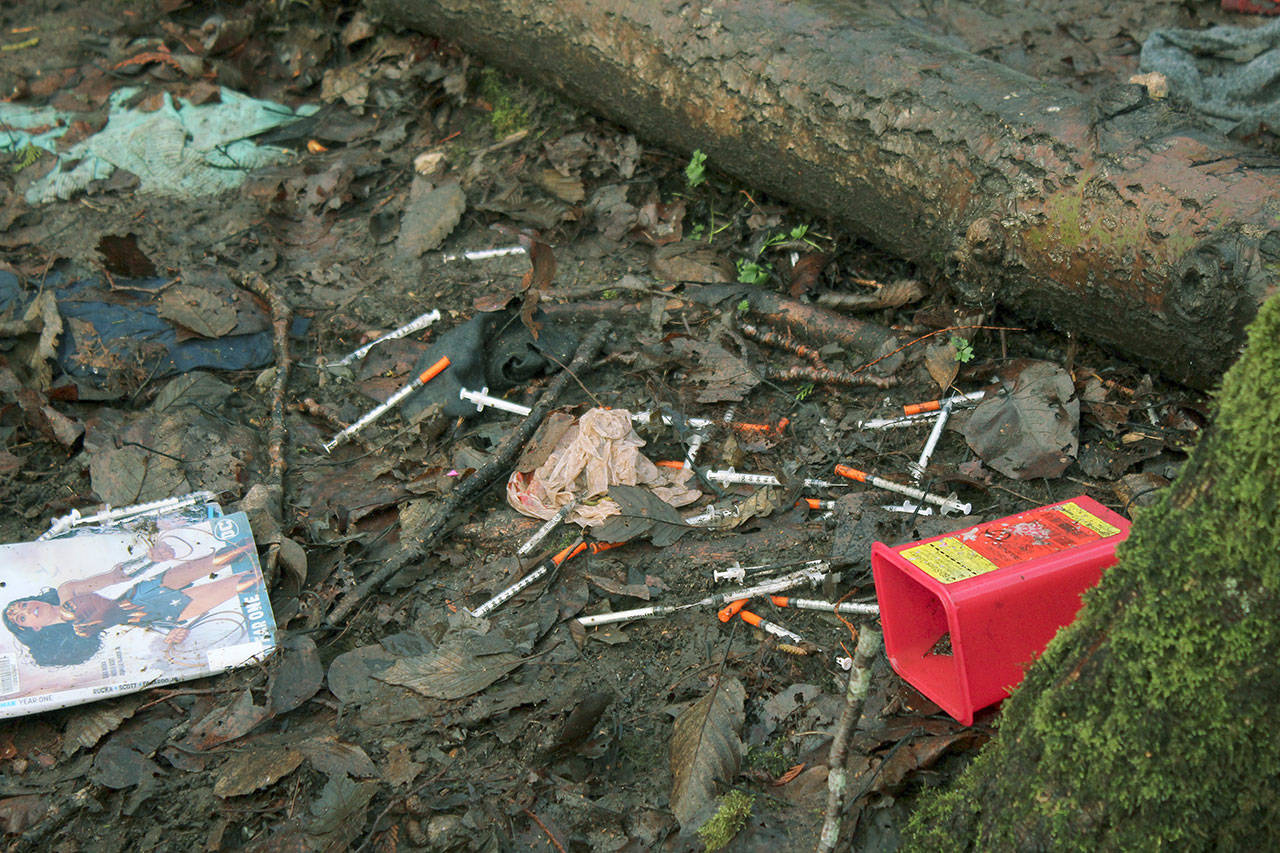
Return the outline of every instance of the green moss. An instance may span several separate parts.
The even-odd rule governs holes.
[[[490,122],[495,138],[502,139],[530,126],[531,122],[528,112],[514,93],[506,86],[499,72],[491,68],[485,68],[481,74],[479,92],[492,108]]]
[[[704,844],[705,853],[710,853],[725,848],[743,827],[751,813],[755,796],[739,790],[734,790],[720,798],[720,805],[715,814],[697,830],[697,834]]]
[[[1274,404],[1280,381],[1280,300],[1271,299],[1253,324],[1246,354],[1224,379],[1214,424],[1173,487],[1137,518],[1117,564],[1088,596],[1077,622],[1060,632],[1003,711],[999,735],[950,790],[928,796],[913,817],[908,836],[914,849],[1039,849],[1271,848],[1280,822],[1280,707],[1277,697],[1280,626],[1274,616],[1280,588],[1280,409]]]
[[[748,768],[761,770],[773,777],[781,776],[790,766],[789,760],[784,749],[786,739],[783,735],[766,744],[750,748],[745,758],[745,763]]]

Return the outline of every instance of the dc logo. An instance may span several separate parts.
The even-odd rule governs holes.
[[[212,531],[218,538],[224,541],[228,541],[237,537],[239,533],[238,525],[232,519],[224,517],[213,522]]]

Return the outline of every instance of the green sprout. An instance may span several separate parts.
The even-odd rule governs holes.
[[[956,336],[950,337],[950,344],[955,350],[955,360],[960,363],[967,363],[974,358],[974,351],[970,342],[962,337]]]
[[[11,165],[12,172],[16,174],[36,162],[45,153],[44,150],[32,144],[28,143],[16,152],[16,161]]]
[[[687,183],[690,188],[695,188],[706,181],[705,170],[706,154],[699,149],[695,149],[688,164],[685,168]]]
[[[601,294],[601,299],[610,300],[617,299],[620,295],[618,289],[606,289]]]
[[[743,315],[749,312],[750,308],[750,300],[747,298],[743,298],[736,306],[738,314]]]
[[[752,284],[760,284],[766,282],[769,277],[769,268],[765,265],[755,261],[746,261],[740,258],[736,263],[738,274],[738,282]]]
[[[796,402],[803,402],[806,398],[812,394],[815,389],[814,383],[806,383],[798,388],[795,394],[795,398]]]
[[[726,847],[744,826],[751,813],[755,796],[739,790],[733,790],[721,798],[719,807],[715,814],[697,830],[697,834],[704,844],[704,853],[713,853]]]

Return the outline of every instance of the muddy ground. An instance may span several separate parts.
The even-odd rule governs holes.
[[[296,2],[198,5],[167,2],[37,3],[4,10],[0,79],[7,105],[52,106],[73,117],[62,150],[104,126],[111,93],[134,87],[121,106],[144,114],[164,108],[162,93],[212,106],[229,100],[219,87],[318,114],[262,136],[285,153],[275,164],[239,173],[240,186],[219,195],[159,195],[123,168],[45,201],[33,193],[76,163],[22,143],[1,154],[5,338],[0,338],[0,542],[30,541],[57,515],[210,488],[228,510],[253,510],[262,559],[271,565],[282,650],[260,666],[90,705],[7,721],[0,733],[0,828],[9,849],[703,850],[705,838],[682,833],[672,812],[673,721],[718,684],[744,687],[741,717],[707,717],[742,742],[742,763],[710,781],[753,797],[731,849],[813,849],[826,802],[827,757],[847,678],[836,663],[870,619],[752,605],[810,641],[790,650],[737,619],[722,623],[706,607],[585,632],[571,628],[577,615],[692,600],[723,590],[712,569],[820,557],[842,561],[841,576],[810,595],[872,602],[870,542],[899,544],[1085,493],[1126,516],[1176,471],[1204,421],[1205,400],[1078,341],[952,305],[946,287],[832,229],[819,211],[797,211],[600,121],[473,60],[435,37],[383,30],[354,4]],[[507,503],[504,476],[454,514],[448,535],[331,626],[327,615],[359,582],[413,543],[459,483],[491,461],[518,415],[451,411],[420,396],[328,454],[323,443],[422,370],[442,335],[483,314],[492,318],[469,356],[490,366],[491,392],[533,405],[596,320],[610,324],[603,351],[557,401],[567,416],[601,406],[766,424],[769,432],[710,427],[696,459],[704,467],[832,480],[840,462],[906,482],[929,428],[863,430],[857,424],[954,389],[1013,388],[1033,365],[1066,392],[1028,391],[1021,414],[1060,442],[1053,450],[1016,437],[998,452],[971,410],[954,415],[923,477],[926,488],[973,504],[965,519],[884,510],[902,497],[854,486],[815,490],[695,484],[705,496],[680,511],[747,505],[718,529],[691,529],[669,544],[658,525],[615,550],[576,558],[478,622],[466,614],[581,532],[561,526],[523,563],[514,552],[542,524]],[[1200,26],[1225,16],[1208,3],[1074,4],[1008,10],[996,4],[898,4],[895,12],[1013,66],[1087,90],[1128,80],[1144,33],[1159,25]],[[880,655],[849,757],[855,780],[843,838],[852,849],[891,849],[917,792],[946,782],[987,738],[994,710],[962,727],[895,675]],[[787,328],[760,329],[737,295],[706,305],[682,295],[684,281],[745,283],[799,299],[897,303],[850,316],[892,328],[904,346],[892,358],[866,369],[868,356],[830,339],[786,347]],[[291,307],[283,501],[250,490],[271,483],[270,424],[276,360],[270,301],[252,289],[257,276]],[[342,368],[332,361],[433,307],[443,318]],[[693,433],[657,426],[639,428],[649,460],[683,460]],[[108,307],[176,330],[160,345],[113,334]],[[452,691],[388,681],[394,666],[473,681]],[[534,254],[450,261],[448,254],[520,244]],[[552,357],[520,366],[530,325]],[[192,368],[174,353],[192,341],[208,343]],[[800,496],[836,501],[834,510],[795,507]],[[460,647],[469,652],[442,670],[437,652]],[[26,311],[40,294],[53,294],[56,311]],[[845,375],[840,385],[821,381],[817,365]],[[555,441],[544,430],[529,445],[546,453]]]

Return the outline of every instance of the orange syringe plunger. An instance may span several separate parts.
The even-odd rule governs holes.
[[[728,604],[718,612],[718,617],[721,622],[728,622],[743,609],[749,599],[739,599]]]

